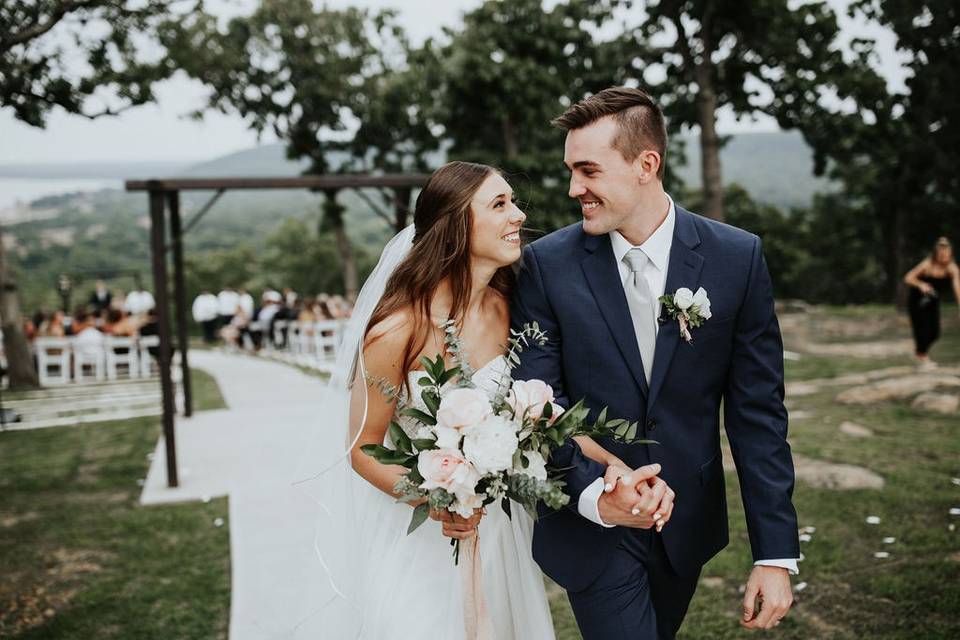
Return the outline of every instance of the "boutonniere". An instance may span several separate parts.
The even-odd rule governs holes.
[[[673,294],[666,294],[659,298],[664,313],[678,322],[681,334],[689,345],[693,341],[690,329],[699,327],[712,316],[709,299],[706,291],[701,286],[695,294],[689,288],[680,288]]]

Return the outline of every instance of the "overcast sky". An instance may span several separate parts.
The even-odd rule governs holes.
[[[157,87],[158,102],[125,112],[118,117],[90,120],[56,111],[49,117],[47,129],[37,129],[15,120],[10,109],[0,109],[0,164],[18,163],[147,160],[204,160],[257,145],[256,136],[238,116],[210,112],[201,123],[185,118],[184,114],[203,105],[204,89],[199,82],[178,76]],[[328,0],[327,5],[333,8],[351,5],[372,8],[392,7],[398,10],[400,19],[414,41],[440,34],[442,26],[457,26],[463,12],[480,4],[481,0]],[[844,35],[865,34],[879,38],[883,56],[883,70],[894,86],[902,84],[903,74],[898,67],[889,35],[852,24],[844,20]],[[719,127],[724,133],[748,130],[774,130],[776,125],[768,121],[740,123],[721,113]],[[243,11],[254,4],[256,0],[215,0],[216,11],[222,15]],[[849,0],[829,0],[838,8],[845,6]]]

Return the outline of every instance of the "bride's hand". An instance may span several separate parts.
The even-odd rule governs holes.
[[[443,535],[454,539],[463,540],[472,537],[475,533],[478,525],[485,512],[481,509],[477,509],[468,520],[455,513],[445,510],[438,511],[431,509],[429,517],[442,523],[442,531]]]
[[[608,493],[614,490],[621,478],[628,477],[633,470],[623,462],[617,458],[612,458],[607,461],[608,465],[604,475],[604,491]]]

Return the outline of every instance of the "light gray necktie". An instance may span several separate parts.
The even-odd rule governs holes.
[[[643,269],[650,262],[648,256],[639,248],[633,248],[625,256],[623,260],[631,272],[624,284],[624,288],[628,305],[631,315],[645,375],[648,385],[650,381],[656,342],[656,329],[654,315],[656,302],[653,298],[648,284],[643,275]]]

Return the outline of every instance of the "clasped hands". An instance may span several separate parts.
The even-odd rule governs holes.
[[[601,519],[605,524],[644,529],[655,527],[659,533],[670,519],[673,511],[675,493],[658,475],[661,469],[659,464],[648,465],[632,470],[619,460],[614,460],[609,463],[604,476],[604,490],[598,501],[598,511]]]

